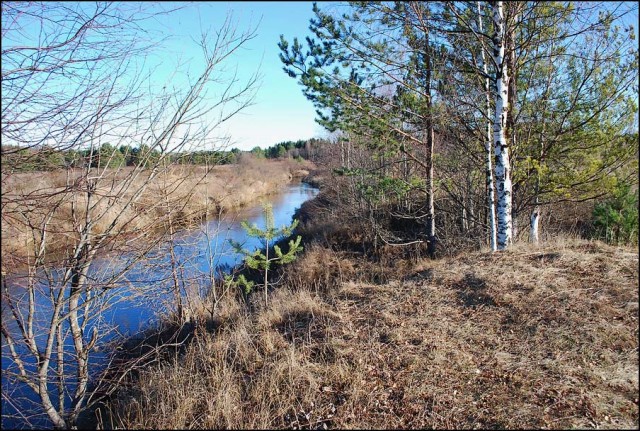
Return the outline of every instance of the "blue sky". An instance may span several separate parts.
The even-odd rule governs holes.
[[[168,76],[178,62],[192,60],[188,65],[196,74],[199,70],[198,63],[202,57],[197,45],[190,37],[198,39],[202,29],[210,27],[215,30],[220,28],[228,12],[232,12],[232,19],[238,23],[238,31],[257,26],[257,37],[250,41],[226,63],[230,70],[237,70],[240,81],[244,82],[259,69],[261,79],[253,104],[224,124],[222,132],[229,135],[231,139],[230,147],[247,150],[256,146],[267,147],[282,141],[326,136],[325,130],[314,121],[315,113],[312,103],[305,98],[297,81],[287,76],[282,69],[277,43],[281,33],[291,42],[294,36],[303,39],[308,33],[309,20],[313,15],[311,2],[198,2],[194,3],[178,3],[183,9],[157,19],[154,30],[170,37],[158,52],[161,56],[159,77]],[[164,9],[170,8],[172,3],[162,3]]]
[[[258,2],[254,1],[236,2],[217,2],[142,2],[140,7],[148,7],[155,11],[180,8],[167,15],[161,15],[141,22],[142,27],[148,31],[149,41],[156,42],[162,41],[154,53],[140,60],[154,72],[152,79],[156,89],[165,85],[184,91],[187,71],[191,80],[202,71],[202,55],[197,43],[202,30],[218,30],[230,12],[240,31],[256,27],[256,37],[248,42],[225,63],[227,69],[221,72],[220,78],[223,83],[236,71],[239,82],[246,82],[256,71],[260,73],[259,85],[256,89],[254,104],[233,117],[214,133],[218,136],[230,136],[229,146],[245,150],[258,146],[265,148],[283,141],[327,136],[327,132],[314,121],[315,113],[312,103],[305,98],[298,83],[283,72],[277,44],[281,33],[290,43],[296,36],[304,42],[304,37],[309,34],[309,20],[313,17],[312,2]],[[633,9],[622,22],[635,24],[635,33],[637,38],[638,9],[635,2],[623,2],[620,10]],[[325,11],[335,8],[337,13],[344,12],[333,2],[321,2],[320,6]],[[39,26],[35,26],[32,32],[23,32],[22,37],[33,39],[31,43],[37,40]],[[5,37],[3,47],[10,43],[21,45],[28,42],[21,40],[10,42]],[[216,90],[214,85],[209,96],[214,99]],[[137,3],[127,3],[135,8]],[[609,7],[610,3],[605,3],[602,7]]]
[[[203,27],[219,28],[228,12],[232,12],[240,30],[257,25],[257,37],[246,44],[245,48],[229,61],[229,65],[238,65],[239,77],[246,79],[259,68],[261,77],[261,84],[256,93],[255,103],[228,121],[221,132],[230,136],[232,146],[245,150],[258,146],[265,148],[281,141],[327,136],[327,132],[314,121],[315,113],[312,103],[305,98],[296,80],[289,77],[283,72],[277,45],[281,33],[290,43],[295,36],[304,41],[304,37],[309,34],[309,20],[313,15],[311,2],[212,2],[176,3],[184,8],[159,21],[161,31],[172,35],[173,41],[168,45],[173,47],[173,52],[163,52],[163,67],[171,67],[170,56],[199,59],[197,46],[189,37],[197,38]],[[634,13],[626,16],[622,22],[637,23],[637,8]],[[330,2],[321,2],[320,6],[325,11],[333,6]],[[633,2],[624,2],[622,9],[634,8]],[[170,7],[173,3],[164,3],[164,7]],[[635,35],[639,31],[636,24]],[[192,65],[197,65],[197,59]]]

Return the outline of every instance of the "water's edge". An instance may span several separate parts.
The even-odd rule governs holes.
[[[241,259],[229,246],[229,238],[242,243],[246,249],[251,250],[262,247],[258,239],[247,237],[239,222],[245,220],[262,228],[264,224],[262,212],[262,202],[266,201],[272,203],[275,226],[289,225],[296,210],[306,201],[313,198],[319,190],[303,182],[288,184],[283,191],[266,197],[240,210],[226,213],[222,219],[215,219],[204,222],[197,228],[182,231],[176,234],[173,244],[174,253],[183,268],[182,275],[189,281],[189,289],[204,289],[195,294],[205,294],[210,274],[218,267],[231,267],[240,263]],[[136,266],[127,275],[125,282],[129,287],[118,288],[109,300],[113,302],[100,315],[100,321],[112,324],[115,330],[104,340],[106,346],[109,340],[134,337],[146,329],[156,326],[162,316],[172,309],[174,300],[168,288],[158,281],[171,279],[164,271],[170,270],[166,247],[161,247],[150,254],[148,261]],[[19,392],[23,399],[18,408],[22,409],[25,403],[37,403],[37,399],[29,388],[20,389],[24,384],[10,384],[5,373],[13,365],[3,336],[2,351],[2,392],[15,395]],[[26,423],[6,416],[17,410],[2,396],[2,428],[24,428]],[[119,264],[110,258],[97,259],[91,270],[96,279],[107,274],[111,266]],[[111,352],[104,351],[92,354],[93,371],[103,369]],[[38,303],[43,329],[47,327],[47,298],[45,294]],[[50,427],[47,418],[32,420],[32,427]],[[7,312],[3,306],[3,318]]]

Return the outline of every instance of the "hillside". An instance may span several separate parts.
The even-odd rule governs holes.
[[[268,307],[249,314],[233,300],[221,309],[211,331],[197,331],[182,355],[145,369],[127,389],[123,389],[111,407],[120,426],[131,428],[283,428],[304,429],[363,428],[638,428],[638,250],[573,239],[556,241],[533,248],[523,243],[496,255],[482,250],[436,260],[419,258],[380,265],[353,252],[337,251],[319,243],[309,245],[305,254],[288,269],[287,286],[275,291]]]

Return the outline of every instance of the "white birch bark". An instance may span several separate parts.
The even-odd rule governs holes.
[[[551,62],[551,68],[547,78],[546,86],[542,97],[543,105],[541,112],[542,122],[542,127],[540,135],[540,144],[539,163],[542,164],[545,158],[546,144],[546,133],[548,106],[549,95],[552,87],[552,81],[555,71],[553,62]],[[540,177],[540,171],[536,170],[536,179],[534,192],[535,194],[534,207],[530,216],[530,232],[529,239],[531,243],[538,244],[539,242],[539,228],[541,216],[540,196],[539,195],[541,178]],[[552,40],[549,50],[549,57],[552,58],[552,54],[554,50],[554,44]]]
[[[494,183],[492,161],[492,144],[491,121],[490,92],[490,82],[488,76],[488,72],[484,48],[481,45],[481,64],[482,70],[485,75],[486,118],[487,116],[486,125],[485,156],[487,205],[490,242],[491,251],[497,251],[496,226],[496,215],[494,191]],[[480,1],[477,2],[478,16],[478,23],[479,33],[483,33],[483,26],[481,12]]]
[[[537,244],[539,241],[539,229],[540,213],[540,209],[539,205],[535,205],[530,217],[530,242]]]
[[[436,233],[435,218],[434,195],[434,168],[433,163],[434,147],[433,104],[431,91],[432,63],[430,44],[430,34],[428,21],[430,10],[428,4],[425,9],[426,15],[426,19],[423,24],[425,35],[425,65],[426,69],[425,84],[426,101],[428,111],[426,119],[426,140],[427,162],[427,179],[426,183],[428,200],[427,233],[430,243],[429,251],[431,254],[435,253]]]
[[[505,250],[512,241],[512,186],[510,174],[509,148],[505,133],[507,116],[509,104],[508,92],[509,78],[505,60],[505,34],[506,28],[503,7],[503,2],[499,1],[493,4],[493,16],[495,32],[493,37],[494,51],[494,58],[496,66],[496,96],[494,126],[495,169],[497,194],[497,250]]]

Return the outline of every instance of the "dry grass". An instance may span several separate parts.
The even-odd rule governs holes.
[[[309,421],[303,416],[313,410],[317,401],[316,393],[322,391],[330,381],[349,381],[348,366],[323,359],[323,352],[310,349],[312,340],[323,339],[327,342],[326,329],[330,321],[338,317],[327,305],[307,292],[293,292],[282,290],[275,294],[270,307],[262,313],[251,316],[240,310],[233,314],[225,313],[225,318],[214,333],[198,332],[196,338],[181,357],[158,366],[151,367],[142,372],[128,395],[122,394],[111,408],[120,425],[127,428],[168,429],[269,428],[291,426],[301,421]]]
[[[259,197],[276,192],[303,169],[309,167],[308,163],[299,163],[292,160],[255,160],[246,156],[239,165],[216,166],[208,174],[202,166],[175,166],[157,176],[131,207],[124,209],[125,202],[140,188],[148,173],[143,172],[124,190],[119,190],[123,180],[129,175],[133,168],[106,171],[99,181],[92,199],[96,205],[92,212],[94,219],[97,214],[105,213],[93,226],[93,233],[98,236],[107,229],[114,219],[120,217],[115,230],[121,238],[140,237],[166,228],[169,212],[174,226],[185,226],[206,217],[247,205]],[[18,174],[3,179],[3,200],[2,243],[3,269],[19,265],[19,261],[32,254],[34,240],[29,223],[38,230],[48,210],[60,202],[47,229],[47,252],[54,257],[73,245],[77,234],[73,227],[71,201],[76,202],[77,216],[82,221],[86,210],[86,194],[72,189],[65,191],[65,185],[74,183],[81,171],[70,172],[69,181],[66,171],[41,172]]]
[[[507,252],[493,254],[481,251],[435,261],[420,259],[395,271],[388,267],[383,277],[371,275],[377,266],[351,253],[335,251],[317,244],[310,246],[289,272],[289,286],[274,293],[268,307],[249,314],[238,307],[222,312],[215,332],[198,331],[183,356],[145,370],[111,408],[117,414],[119,426],[127,428],[295,428],[387,428],[610,428],[638,428],[638,250],[573,239],[533,247],[518,244]]]
[[[562,251],[552,247],[531,251],[524,248],[501,254],[476,253],[436,262],[423,262],[410,278],[380,285],[347,284],[338,295],[339,312],[354,321],[361,319],[364,323],[357,332],[355,346],[368,345],[363,359],[371,369],[370,394],[367,403],[372,411],[358,426],[368,427],[451,428],[633,428],[638,426],[638,340],[637,251],[611,248],[603,245],[584,242]],[[352,337],[354,330],[346,330],[346,337]]]

